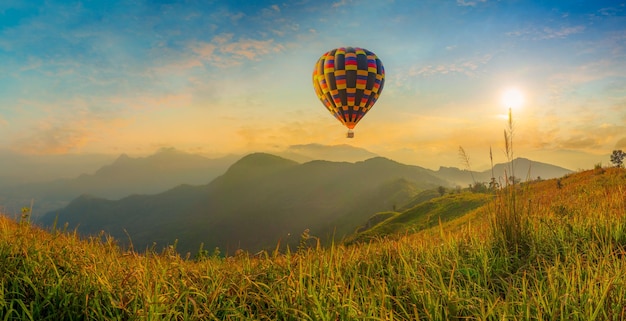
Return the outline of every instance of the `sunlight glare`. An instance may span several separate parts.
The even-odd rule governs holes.
[[[522,92],[518,89],[516,88],[508,88],[502,95],[501,101],[502,103],[506,108],[517,109],[521,108],[524,102],[524,96]]]

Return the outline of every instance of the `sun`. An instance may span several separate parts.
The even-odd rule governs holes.
[[[504,107],[516,110],[521,108],[524,102],[524,96],[521,90],[517,88],[507,88],[503,93],[501,97],[501,101]]]

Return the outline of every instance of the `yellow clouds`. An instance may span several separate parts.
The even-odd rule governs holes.
[[[74,98],[61,102],[52,102],[48,103],[28,101],[22,101],[22,112],[15,115],[15,122],[12,126],[9,144],[14,151],[29,154],[55,154],[89,152],[101,152],[108,153],[118,149],[132,139],[129,135],[129,129],[141,122],[141,116],[150,115],[160,110],[173,110],[177,113],[184,114],[183,110],[192,103],[192,96],[186,93],[172,94],[163,94],[145,94],[133,96],[114,96],[88,99]],[[39,112],[35,115],[25,106],[36,106]],[[162,128],[157,127],[157,131]]]
[[[154,110],[174,108],[174,109],[179,108],[188,107],[192,104],[193,98],[192,94],[185,92],[181,92],[177,93],[168,93],[158,94],[154,93],[150,95],[146,94],[134,97],[113,97],[109,98],[110,102],[115,104],[124,106],[130,110]]]
[[[74,119],[63,120],[51,118],[40,121],[34,126],[25,127],[24,130],[15,134],[15,138],[11,146],[14,151],[27,154],[62,154],[78,152],[83,152],[82,148],[91,143],[108,139],[110,134],[114,133],[119,126],[125,123],[125,121],[117,119],[80,118],[74,117]]]
[[[63,154],[75,151],[86,144],[89,140],[88,132],[81,126],[77,127],[63,126],[44,126],[37,129],[30,134],[17,140],[13,146],[13,149],[21,153],[32,154]]]
[[[618,149],[626,149],[626,137],[623,137],[615,144],[615,148]]]

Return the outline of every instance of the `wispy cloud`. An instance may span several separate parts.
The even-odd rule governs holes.
[[[281,12],[281,10],[279,6],[275,4],[267,8],[262,9],[261,14],[262,12],[262,15],[269,17],[273,16]]]
[[[626,9],[626,4],[622,3],[620,5],[611,7],[605,7],[598,10],[598,14],[602,16],[615,16],[623,13]]]
[[[246,15],[242,12],[236,12],[238,13],[233,13],[228,15],[230,19],[230,21],[234,24],[236,24]]]
[[[258,61],[261,57],[284,50],[284,46],[273,41],[273,39],[262,40],[258,40],[246,38],[234,40],[234,34],[222,34],[215,36],[209,43],[199,43],[192,46],[194,52],[204,60],[213,65],[219,67],[230,67],[235,65],[239,65],[246,61]]]
[[[38,130],[27,136],[17,140],[12,147],[15,150],[21,153],[32,154],[62,154],[74,151],[83,146],[89,141],[85,128],[73,128],[58,126],[50,126]]]
[[[593,119],[592,113],[587,113],[580,116],[567,114],[558,116],[547,116],[540,128],[521,128],[518,132],[522,133],[526,132],[528,137],[527,141],[531,141],[533,146],[537,148],[555,150],[563,149],[570,150],[582,150],[590,152],[599,153],[605,152],[612,147],[616,140],[620,139],[626,131],[626,125],[602,123],[598,124],[599,119]],[[570,124],[572,127],[562,127],[564,123]]]
[[[331,7],[333,8],[337,8],[343,6],[345,6],[353,2],[351,1],[353,0],[342,0],[332,3]]]
[[[492,54],[485,54],[485,55],[468,59],[460,59],[452,63],[445,64],[431,65],[420,67],[413,66],[409,71],[409,76],[421,76],[426,77],[441,74],[439,75],[456,74],[462,74],[471,77],[476,76],[477,73],[480,67],[488,63],[492,58]]]
[[[468,0],[457,0],[457,4],[460,6],[468,6],[473,7],[477,5],[479,3],[483,3],[488,1],[486,0],[478,0],[474,1]]]
[[[586,27],[582,25],[571,27],[563,27],[558,29],[554,29],[547,27],[543,29],[543,34],[540,39],[566,38],[571,35],[580,33],[584,31]]]
[[[61,154],[73,152],[80,152],[81,148],[92,142],[106,140],[108,135],[115,131],[115,129],[126,122],[120,119],[104,119],[75,117],[74,119],[59,119],[54,117],[50,117],[39,121],[30,128],[25,127],[23,132],[17,133],[11,145],[12,150],[22,153],[31,154]]]
[[[626,149],[626,137],[622,137],[615,145],[615,148],[618,149]]]
[[[586,26],[582,25],[578,25],[576,26],[571,26],[556,28],[549,27],[545,27],[540,29],[533,27],[504,33],[508,36],[515,37],[520,37],[525,39],[536,40],[559,39],[566,38],[572,35],[581,33],[586,30]]]
[[[55,100],[45,101],[21,99],[12,106],[16,112],[12,115],[12,123],[8,131],[10,147],[15,151],[32,154],[54,154],[72,152],[79,152],[81,148],[90,142],[107,139],[107,135],[115,131],[128,122],[122,118],[124,113],[119,112],[118,108],[97,98],[88,98],[74,97],[61,101]]]

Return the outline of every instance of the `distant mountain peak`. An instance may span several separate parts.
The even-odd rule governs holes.
[[[127,162],[129,161],[133,159],[125,153],[123,153],[111,164],[122,164]]]
[[[185,153],[179,150],[174,147],[162,147],[156,151],[154,155],[163,154],[178,154]]]
[[[460,169],[456,167],[447,167],[441,166],[436,173],[441,177],[449,181],[462,186],[468,184],[472,184],[476,182],[490,182],[492,175],[497,179],[502,177],[511,175],[511,162],[504,162],[502,163],[494,164],[493,169],[491,168],[481,171],[470,171],[466,169]],[[573,171],[559,166],[536,161],[521,157],[512,160],[512,168],[515,176],[524,180],[533,179],[538,177],[546,179],[560,177]]]
[[[301,162],[307,162],[313,160],[319,160],[355,162],[364,160],[378,156],[378,155],[363,148],[353,146],[348,144],[328,145],[313,143],[308,144],[299,144],[290,146],[278,155]]]
[[[225,175],[255,175],[257,174],[284,168],[290,166],[297,165],[297,162],[282,157],[267,153],[258,152],[249,154],[243,157],[230,166]]]
[[[238,161],[235,164],[243,162],[248,162],[269,161],[278,161],[283,160],[291,162],[294,162],[291,160],[287,159],[283,157],[272,154],[261,152],[256,152],[244,156]]]
[[[381,156],[377,156],[365,160],[362,162],[367,163],[389,163],[400,164],[400,163],[390,159],[386,157]]]

